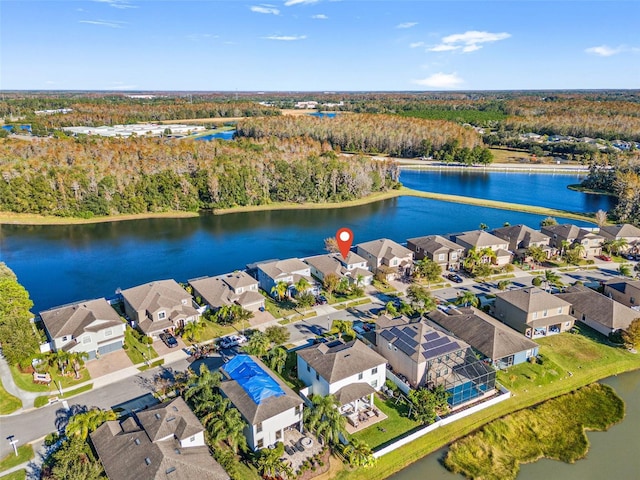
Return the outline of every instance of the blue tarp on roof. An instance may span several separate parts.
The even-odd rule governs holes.
[[[259,405],[264,400],[271,397],[279,397],[285,394],[284,392],[275,380],[266,372],[248,355],[237,355],[222,367],[228,375],[240,385],[254,402]]]

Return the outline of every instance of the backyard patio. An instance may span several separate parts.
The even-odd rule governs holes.
[[[284,439],[285,451],[283,460],[290,465],[294,472],[298,471],[303,463],[321,452],[323,448],[318,439],[309,432],[302,433],[295,429],[289,429],[284,431]]]

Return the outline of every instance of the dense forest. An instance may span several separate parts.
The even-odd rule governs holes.
[[[135,138],[131,139],[85,137],[76,139],[46,139],[27,141],[12,139],[0,140],[0,210],[64,216],[84,216],[158,212],[173,210],[189,211],[247,205],[260,205],[275,202],[336,202],[354,199],[398,186],[399,171],[395,164],[358,157],[340,158],[328,145],[308,138],[274,139],[205,142],[151,138]]]
[[[317,118],[309,116],[284,116],[268,118],[245,119],[238,123],[237,132],[239,136],[258,139],[275,137],[281,139],[301,137],[308,137],[321,142],[327,142],[336,150],[374,154],[382,153],[399,157],[411,157],[430,156],[445,161],[460,161],[466,163],[490,163],[492,157],[488,149],[484,148],[480,137],[471,127],[464,127],[448,121],[405,118],[391,115],[341,114],[333,118]]]

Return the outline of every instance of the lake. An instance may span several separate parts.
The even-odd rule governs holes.
[[[227,130],[229,131],[218,132],[202,136],[195,138],[196,141],[209,141],[214,139],[233,140],[236,130]]]
[[[612,386],[620,397],[625,401],[626,407],[625,419],[605,432],[587,432],[590,445],[589,452],[585,458],[572,464],[546,459],[530,464],[522,465],[517,480],[599,480],[606,479],[629,480],[640,478],[640,444],[638,437],[640,424],[640,370],[605,379],[601,382]],[[391,477],[390,480],[411,480],[425,478],[431,480],[456,480],[466,478],[449,472],[439,463],[448,450],[442,448]]]

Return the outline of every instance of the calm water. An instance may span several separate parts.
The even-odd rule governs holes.
[[[198,141],[209,141],[215,139],[232,140],[237,130],[230,130],[228,131],[218,132],[199,137],[194,140]]]
[[[625,419],[605,432],[588,432],[590,447],[587,457],[572,464],[545,459],[534,463],[521,466],[518,480],[603,480],[607,479],[624,480],[635,480],[640,478],[640,442],[638,438],[640,425],[640,370],[615,377],[606,378],[603,382],[613,387],[626,404],[626,412]],[[460,475],[455,475],[447,471],[440,463],[447,450],[443,448],[419,461],[390,478],[394,480],[411,480],[418,479],[441,480],[455,480],[465,478]]]
[[[578,193],[567,189],[567,185],[580,183],[585,177],[584,175],[566,174],[550,174],[491,172],[464,169],[464,171],[453,171],[449,170],[435,171],[403,170],[401,174],[401,181],[406,187],[420,190],[496,200],[500,200],[523,204],[527,204],[578,212],[594,212],[600,209],[609,212],[615,205],[615,199],[609,196]]]

